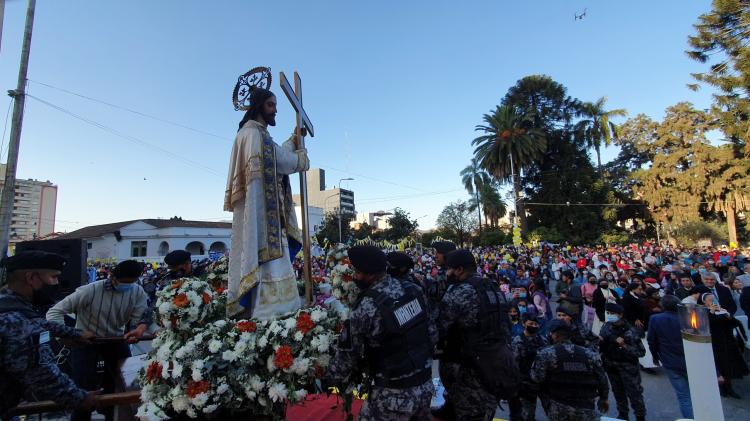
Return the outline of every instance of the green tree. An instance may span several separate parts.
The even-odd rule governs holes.
[[[515,207],[520,218],[522,232],[526,229],[526,217],[521,195],[520,171],[533,164],[546,151],[546,140],[542,131],[532,126],[532,119],[516,112],[515,108],[508,106],[498,106],[493,113],[483,115],[484,125],[477,125],[475,130],[485,133],[474,139],[472,143],[475,147],[474,155],[482,167],[500,181],[507,181],[512,178],[515,195]]]
[[[394,209],[393,215],[386,220],[390,226],[384,233],[385,238],[391,241],[397,241],[413,235],[418,227],[418,221],[410,219],[410,214],[402,209],[398,207]]]
[[[468,203],[460,200],[446,205],[437,218],[437,225],[440,230],[447,234],[446,238],[452,240],[458,244],[465,245],[469,239],[472,231],[474,230],[477,224],[474,213],[469,208]]]
[[[588,147],[593,147],[596,153],[598,169],[601,171],[602,166],[601,161],[600,150],[603,143],[607,147],[612,143],[612,139],[618,135],[618,126],[611,121],[611,117],[624,116],[628,113],[623,109],[605,110],[606,97],[602,97],[594,102],[586,102],[580,105],[579,113],[583,118],[576,125],[577,134],[584,140]]]
[[[372,238],[375,230],[374,227],[365,222],[360,224],[358,228],[352,230],[352,235],[355,240],[361,240],[370,237]]]
[[[469,165],[460,172],[464,186],[469,194],[474,195],[475,200],[474,202],[475,206],[473,206],[478,213],[479,233],[481,236],[482,228],[482,217],[481,210],[482,204],[480,198],[480,192],[484,186],[490,184],[491,180],[489,174],[481,167],[479,162],[476,157],[473,157]]]
[[[498,220],[505,216],[507,212],[507,208],[505,203],[502,199],[494,183],[489,183],[481,186],[478,197],[472,197],[468,202],[470,211],[475,210],[479,205],[484,209],[486,222],[489,227],[494,228],[498,226]],[[481,232],[479,234],[481,237]]]
[[[338,212],[327,212],[324,218],[323,223],[318,229],[317,233],[315,235],[319,244],[324,244],[326,239],[331,243],[338,243],[339,239],[339,217]],[[351,233],[350,224],[353,218],[353,215],[348,213],[342,213],[341,218],[341,237],[343,242],[347,243],[351,237]]]

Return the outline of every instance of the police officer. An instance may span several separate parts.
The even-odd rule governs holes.
[[[403,252],[391,252],[387,254],[388,270],[388,274],[392,277],[405,282],[411,282],[418,286],[424,291],[424,284],[416,279],[410,272],[414,266],[414,261],[409,255]]]
[[[23,399],[30,401],[52,400],[68,408],[93,409],[99,401],[95,392],[88,392],[76,386],[70,378],[59,370],[50,345],[51,336],[65,338],[75,344],[86,344],[93,335],[89,332],[81,332],[61,324],[47,321],[41,309],[53,304],[57,294],[58,278],[66,262],[64,258],[56,254],[39,251],[22,251],[11,257],[4,258],[0,263],[6,270],[7,288],[0,290],[0,418]]]
[[[599,410],[606,414],[609,408],[608,401],[609,388],[606,375],[598,354],[587,348],[573,344],[570,339],[574,329],[562,320],[553,320],[548,328],[554,344],[539,351],[530,371],[530,378],[539,384],[541,388],[550,397],[547,412],[550,421],[588,421],[599,420]],[[597,396],[599,400],[595,403]]]
[[[610,382],[617,406],[619,419],[627,420],[629,411],[628,404],[629,400],[638,421],[645,421],[646,409],[643,398],[643,392],[639,367],[639,359],[645,355],[645,348],[641,340],[640,333],[623,318],[624,310],[622,306],[614,303],[608,303],[605,307],[606,322],[602,327],[600,332],[602,361]]]
[[[435,251],[435,262],[438,267],[437,276],[430,285],[428,293],[428,300],[435,306],[432,308],[438,308],[441,301],[448,288],[446,261],[447,254],[457,249],[455,245],[456,244],[446,241],[433,243]]]
[[[588,329],[587,327],[577,323],[574,318],[576,316],[569,311],[570,310],[558,306],[556,315],[558,320],[565,322],[569,327],[570,325],[572,331],[571,336],[571,342],[577,345],[586,347],[597,353],[599,352],[599,338]],[[548,341],[551,342],[551,336]]]
[[[470,420],[492,420],[500,399],[498,386],[496,382],[516,379],[513,387],[517,387],[518,371],[509,346],[510,338],[510,325],[507,313],[507,304],[496,283],[478,277],[476,262],[472,253],[467,250],[455,250],[446,256],[447,278],[451,283],[441,303],[438,321],[439,338],[445,345],[439,366],[441,379],[447,391],[446,406],[440,409],[445,412],[434,415],[447,419]],[[489,354],[488,349],[500,350],[507,348],[506,360],[501,353]],[[490,360],[483,359],[489,355]]]
[[[354,376],[366,370],[372,375],[374,384],[360,412],[359,420],[430,420],[430,403],[434,388],[431,374],[434,343],[430,338],[430,327],[426,301],[419,287],[411,283],[396,280],[386,273],[386,255],[375,246],[357,246],[349,249],[348,256],[354,270],[354,281],[362,291],[338,339],[338,346],[326,377],[326,383],[333,385],[344,385],[357,380]]]
[[[533,421],[535,417],[537,397],[539,393],[539,388],[537,384],[530,379],[530,371],[538,351],[547,346],[548,342],[545,337],[539,334],[540,322],[536,316],[527,314],[523,314],[522,321],[524,329],[522,334],[513,338],[512,343],[513,354],[519,367],[521,378],[521,386],[519,392],[519,396],[509,402],[511,413],[511,420]]]
[[[174,250],[165,256],[164,261],[168,268],[168,272],[166,276],[161,279],[161,286],[164,286],[172,281],[183,277],[194,276],[201,276],[202,272],[201,268],[194,269],[192,265],[191,254],[184,250]]]

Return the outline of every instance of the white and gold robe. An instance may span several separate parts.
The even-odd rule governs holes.
[[[281,146],[275,144],[265,126],[251,119],[241,128],[236,137],[231,156],[224,206],[224,210],[233,212],[232,236],[229,263],[229,275],[227,315],[268,319],[297,310],[301,305],[289,249],[290,240],[295,246],[302,243],[301,231],[297,223],[288,175],[309,169],[309,161],[305,149],[296,150],[293,136]]]

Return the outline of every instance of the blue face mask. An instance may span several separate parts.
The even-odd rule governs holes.
[[[131,290],[135,285],[134,283],[122,283],[115,286],[114,287],[115,291],[122,292],[126,292]]]
[[[518,309],[520,314],[522,315],[526,313],[527,309],[525,306],[519,306]]]
[[[522,292],[520,292],[519,295],[520,298],[526,298],[527,294],[528,293]]]
[[[605,321],[607,322],[611,322],[613,323],[618,321],[619,320],[619,316],[617,314],[607,313],[606,313],[605,317]]]

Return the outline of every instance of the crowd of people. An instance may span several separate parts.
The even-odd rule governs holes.
[[[432,357],[439,359],[440,380],[445,388],[445,405],[432,411],[440,419],[491,419],[501,401],[507,401],[512,420],[534,420],[538,401],[550,420],[591,419],[609,411],[608,395],[612,390],[618,419],[647,419],[640,371],[661,366],[673,387],[682,416],[692,418],[688,378],[677,311],[679,304],[701,305],[708,309],[717,379],[722,396],[741,399],[732,383],[750,373],[744,357],[748,313],[750,309],[750,255],[747,250],[731,250],[725,247],[684,249],[651,245],[581,247],[561,245],[479,247],[459,250],[450,242],[389,252],[370,246],[349,248],[349,261],[354,271],[353,279],[362,292],[339,339],[327,379],[333,385],[351,377],[354,371],[374,371],[373,390],[361,419],[377,419],[398,410],[390,405],[400,398],[413,403],[411,416],[427,420],[432,389]],[[193,261],[186,251],[174,251],[159,265],[128,261],[90,266],[90,282],[50,307],[45,317],[26,324],[9,317],[30,317],[35,308],[53,304],[52,286],[63,265],[55,255],[26,251],[4,261],[9,287],[0,293],[0,307],[4,370],[75,410],[73,419],[89,419],[92,410],[97,408],[97,395],[85,392],[103,386],[107,392],[118,387],[106,373],[115,373],[129,353],[128,345],[143,336],[149,329],[156,290],[183,276],[200,276],[210,261]],[[64,343],[79,345],[70,354],[72,378],[53,368],[40,371],[39,360],[12,359],[27,353],[27,345],[10,338],[33,336],[39,344],[49,340],[50,332]],[[318,295],[330,297],[331,260],[325,255],[312,259],[312,273]],[[23,387],[2,381],[3,410],[12,406]],[[94,384],[97,360],[104,362],[105,382]],[[119,343],[92,343],[90,338],[123,337]],[[75,329],[64,327],[65,316],[76,313]],[[54,360],[56,356],[46,350],[40,358]],[[382,319],[391,310],[397,323]],[[301,277],[301,258],[293,264]]]

